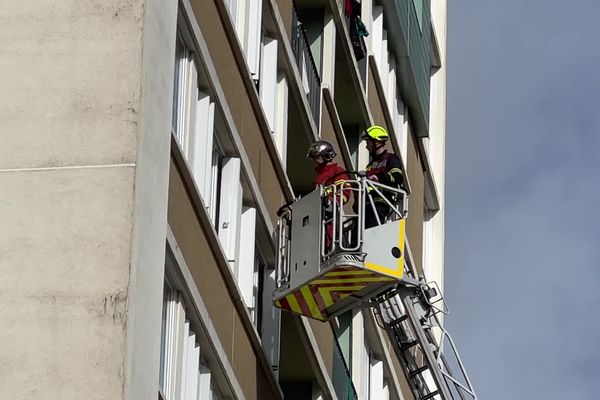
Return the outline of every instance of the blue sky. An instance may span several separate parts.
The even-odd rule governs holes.
[[[526,399],[561,400],[596,399],[600,380],[600,290],[600,109],[600,3],[586,0],[556,1],[526,0],[450,0],[448,24],[448,92],[446,206],[446,297],[452,311],[447,321],[481,400],[515,400]]]

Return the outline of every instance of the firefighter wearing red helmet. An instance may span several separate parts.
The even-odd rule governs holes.
[[[321,185],[325,187],[332,185],[340,185],[345,181],[349,179],[349,177],[346,171],[336,163],[332,161],[337,155],[330,143],[324,140],[319,140],[311,145],[308,150],[307,157],[311,159],[315,162],[315,178],[313,182],[313,189]],[[348,190],[342,190],[342,196],[344,203],[348,200],[350,194]]]
[[[347,203],[352,190],[344,188],[344,182],[349,179],[348,173],[332,160],[337,156],[332,146],[328,141],[320,140],[311,145],[308,150],[307,157],[311,159],[315,162],[315,171],[316,175],[312,185],[315,190],[320,185],[324,187],[327,194],[326,201],[324,205],[322,218],[326,219],[331,218],[333,204],[331,200],[333,195],[332,184],[341,189],[341,198],[343,203]],[[325,246],[327,251],[331,251],[333,244],[333,224],[330,222],[325,225]]]

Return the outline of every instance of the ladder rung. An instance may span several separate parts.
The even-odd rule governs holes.
[[[426,365],[409,372],[410,376],[413,377],[423,372],[424,371],[429,369],[429,366]]]
[[[423,397],[420,397],[419,400],[426,400],[432,398],[438,394],[439,394],[439,391],[437,390],[435,391],[430,393]]]
[[[407,319],[408,319],[408,315],[404,315],[396,319],[388,324],[390,326],[398,325],[399,324]]]
[[[400,350],[404,352],[405,351],[413,347],[418,344],[418,341],[412,341],[410,342],[404,343],[400,348]]]

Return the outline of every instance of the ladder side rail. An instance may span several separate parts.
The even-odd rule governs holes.
[[[431,369],[426,360],[421,363],[417,363],[416,349],[422,355],[423,351],[420,347],[414,328],[407,320],[409,318],[405,311],[405,308],[399,295],[396,294],[379,303],[375,317],[379,316],[384,326],[382,326],[391,340],[392,345],[403,367],[403,372],[408,383],[415,398],[420,400],[435,397],[439,392],[437,389],[431,390],[427,384],[425,377],[421,374]]]
[[[399,359],[403,368],[404,375],[410,387],[414,397],[419,400],[433,397],[439,393],[437,389],[431,390],[420,373],[414,374],[414,372],[420,369],[424,371],[430,369],[425,361],[424,365],[420,367],[415,356],[412,352],[413,346],[409,343],[418,343],[413,326],[407,321],[407,317],[401,310],[403,306],[401,301],[397,301],[400,297],[396,295],[381,303],[378,312],[384,324],[384,328]],[[387,320],[383,315],[387,313]]]
[[[450,345],[452,353],[456,360],[461,373],[467,387],[463,387],[469,394],[473,396],[474,400],[477,400],[477,396],[474,388],[471,382],[465,367],[460,356],[458,349],[452,337],[448,331],[442,325],[437,313],[433,313],[432,317],[436,327],[441,330],[441,334],[438,359],[439,360],[443,361],[444,365],[447,369],[448,363],[441,358],[444,357],[443,344],[445,343],[444,336]]]
[[[431,368],[430,369],[433,380],[438,389],[443,400],[449,400],[453,399],[448,387],[435,356],[428,345],[430,343],[427,339],[423,330],[419,323],[419,319],[410,298],[402,297],[402,301],[409,318],[408,318],[419,343],[421,344],[422,352]]]
[[[461,358],[457,348],[451,336],[444,328],[440,327],[443,337],[445,336],[450,346],[452,353],[456,360],[459,368],[461,372],[464,383],[457,380],[453,375],[448,363],[446,361],[445,357],[440,350],[440,358],[443,363],[442,365],[448,370],[447,374],[443,369],[442,373],[456,384],[462,388],[476,400],[477,400],[477,396]]]

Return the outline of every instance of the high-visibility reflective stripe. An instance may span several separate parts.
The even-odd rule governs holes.
[[[391,171],[388,171],[389,174],[396,173],[396,172],[402,175],[403,173],[401,169],[399,168],[393,168],[391,169],[389,170]]]
[[[296,312],[294,313],[302,314],[302,311],[300,306],[297,301],[296,297],[293,294],[291,295],[286,296],[286,300],[288,301],[291,311]]]
[[[378,276],[372,276],[368,277],[364,277],[348,278],[338,281],[333,282],[330,280],[316,280],[311,282],[311,284],[319,285],[323,284],[325,285],[332,284],[341,285],[349,283],[357,283],[366,282],[364,283],[375,282],[385,281],[389,278]]]
[[[322,314],[318,307],[314,298],[313,294],[308,286],[304,286],[301,288],[301,292],[307,304],[311,314],[312,315],[319,319],[322,319]]]
[[[397,281],[389,276],[383,276],[377,273],[359,268],[353,267],[341,267],[341,268],[331,271],[299,288],[274,302],[277,307],[298,314],[323,321],[329,318],[325,310],[352,294],[365,288],[370,285]]]

